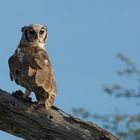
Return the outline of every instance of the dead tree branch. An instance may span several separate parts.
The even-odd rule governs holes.
[[[85,122],[73,117],[72,116],[65,113],[59,109],[55,107],[48,111],[44,108],[35,108],[35,103],[22,101],[18,99],[17,99],[10,94],[5,91],[1,90],[0,91],[0,130],[7,132],[11,134],[27,140],[119,140],[118,138],[114,136],[110,133],[96,125],[90,122]]]

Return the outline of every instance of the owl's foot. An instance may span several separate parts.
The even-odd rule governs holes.
[[[22,100],[28,102],[32,102],[32,98],[30,97],[26,97],[25,99],[25,94],[20,90],[18,90],[14,92],[13,91],[12,96],[20,100]]]
[[[47,109],[48,110],[51,108],[52,104],[49,104],[48,101],[43,102],[45,101],[35,101],[33,106],[31,106],[35,109],[37,109],[42,108],[42,107]]]
[[[14,97],[18,99],[22,99],[23,93],[21,90],[18,90],[12,93],[13,98]]]
[[[44,102],[40,101],[35,101],[33,105],[32,104],[32,108],[37,109],[35,110],[42,108],[43,107],[44,109],[45,105]]]
[[[29,97],[31,93],[31,90],[26,89],[25,94],[22,95],[22,100],[26,101],[30,101],[30,99],[33,100],[31,99],[33,98]]]

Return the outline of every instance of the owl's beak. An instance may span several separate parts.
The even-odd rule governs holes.
[[[38,33],[36,31],[32,30],[31,29],[30,33],[34,39],[38,39],[39,37]]]
[[[35,32],[34,37],[35,39],[39,39],[39,37],[38,33]]]

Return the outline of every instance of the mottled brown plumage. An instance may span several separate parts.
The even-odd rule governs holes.
[[[30,93],[32,90],[35,94],[37,99],[41,104],[44,103],[47,109],[51,108],[52,105],[54,101],[54,99],[56,95],[56,85],[53,72],[52,66],[49,59],[48,55],[43,46],[47,37],[47,30],[44,26],[36,24],[32,24],[34,25],[27,26],[22,29],[23,33],[22,38],[20,42],[18,47],[13,55],[9,58],[9,62],[10,74],[11,80],[15,80],[16,83],[26,88],[27,90],[27,95],[28,97]],[[42,33],[43,31],[44,35]]]

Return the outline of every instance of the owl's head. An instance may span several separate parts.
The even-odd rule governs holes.
[[[44,44],[46,41],[48,37],[48,32],[46,27],[40,24],[30,24],[32,25],[22,27],[21,30],[23,32],[22,36],[22,40],[20,41],[24,42],[23,41],[27,43],[37,45],[41,43],[42,44]]]

